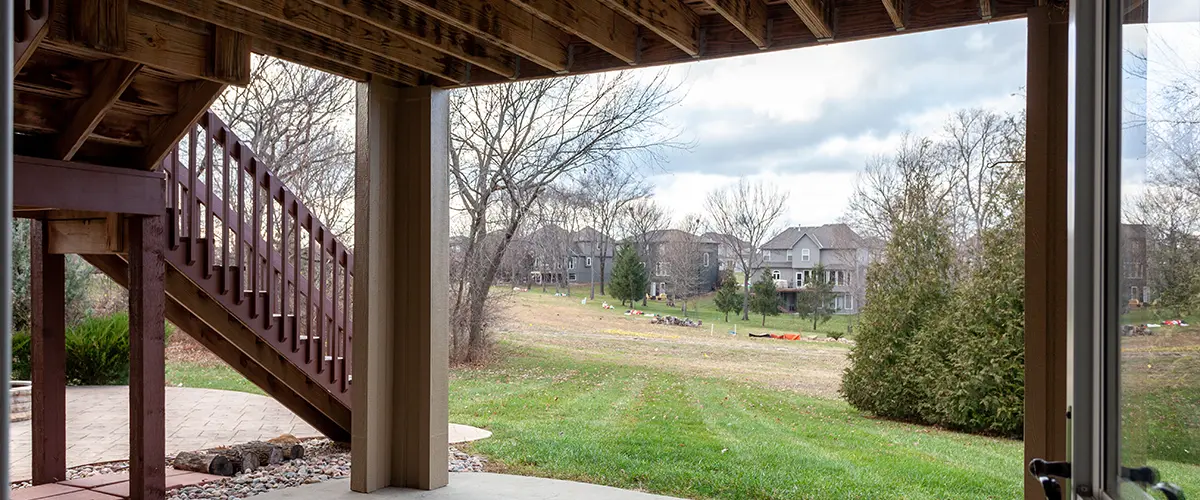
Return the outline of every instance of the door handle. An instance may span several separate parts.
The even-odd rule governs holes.
[[[1038,481],[1042,488],[1047,500],[1062,500],[1063,496],[1062,487],[1056,478],[1060,478],[1067,479],[1071,477],[1071,464],[1068,462],[1052,462],[1041,459],[1032,459],[1029,465],[1029,471]]]

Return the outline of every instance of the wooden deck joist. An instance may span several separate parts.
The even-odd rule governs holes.
[[[128,168],[103,167],[72,162],[18,156],[14,158],[14,198],[15,206],[28,209],[58,209],[157,215],[162,214],[165,206],[165,177],[160,173],[140,171]]]

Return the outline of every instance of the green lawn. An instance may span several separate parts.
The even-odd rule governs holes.
[[[257,394],[265,394],[264,392],[233,369],[225,364],[198,364],[172,361],[166,364],[166,380],[168,385],[175,386],[215,389],[245,392]]]
[[[762,315],[751,315],[749,320],[743,321],[735,314],[731,313],[727,323],[724,314],[719,312],[714,305],[714,294],[707,294],[689,302],[687,317],[714,324],[718,331],[731,331],[736,326],[739,332],[747,328],[755,331],[764,330],[821,335],[838,334],[844,337],[853,338],[853,333],[848,334],[850,325],[857,323],[857,315],[836,315],[813,330],[811,321],[800,318],[794,314],[781,313],[776,316],[768,316],[764,328]],[[644,307],[637,301],[636,309],[663,315],[685,316],[681,313],[682,301],[676,301],[676,307],[669,307],[665,301],[648,300]],[[571,297],[553,297],[553,288],[548,288],[546,294],[550,298],[578,304],[580,300],[589,296],[590,285],[576,285],[571,288]],[[622,312],[628,307],[619,307],[619,301],[605,294],[600,294],[598,284],[596,298],[588,301],[598,304],[606,301],[615,306]],[[542,294],[541,287],[530,288],[529,293]]]
[[[456,371],[451,384],[451,419],[456,422],[488,428],[495,434],[471,447],[514,473],[585,481],[685,497],[724,498],[1016,498],[1022,494],[1022,443],[865,418],[841,401],[811,398],[714,378],[683,377],[673,372],[593,360],[573,359],[556,350],[502,348],[510,351],[505,361],[491,368]]]

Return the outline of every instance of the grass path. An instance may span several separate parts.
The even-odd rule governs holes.
[[[1012,498],[1021,496],[1021,442],[972,436],[865,418],[840,401],[813,398],[715,378],[682,377],[674,372],[627,366],[615,362],[573,359],[551,349],[511,348],[508,359],[495,367],[456,371],[451,388],[451,417],[453,421],[489,428],[495,436],[473,444],[473,450],[489,456],[509,472],[584,481],[684,497],[721,498]]]

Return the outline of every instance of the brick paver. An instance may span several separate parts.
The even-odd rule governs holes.
[[[301,437],[320,436],[316,430],[271,398],[252,394],[206,389],[166,387],[166,450],[167,454],[276,437],[285,433]],[[73,466],[128,458],[129,411],[127,387],[119,386],[99,387],[68,387],[67,392],[67,466]],[[15,480],[28,479],[31,475],[32,438],[30,421],[12,424],[10,477]]]

